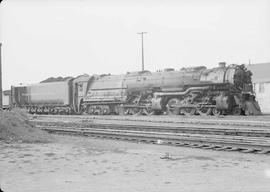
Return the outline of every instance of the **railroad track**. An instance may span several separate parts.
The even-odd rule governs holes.
[[[250,119],[247,117],[224,116],[216,117],[211,118],[207,116],[206,117],[196,116],[189,116],[191,117],[176,115],[178,116],[157,115],[159,116],[122,116],[116,115],[118,116],[113,116],[109,115],[105,116],[74,115],[32,115],[29,117],[34,118],[41,120],[58,121],[76,121],[87,122],[95,120],[102,120],[107,121],[111,120],[116,121],[121,121],[128,122],[126,121],[137,122],[145,122],[168,123],[186,124],[215,125],[234,126],[259,127],[263,127],[270,128],[270,116],[254,117]]]
[[[141,123],[134,124],[123,124],[123,122],[115,122],[111,123],[105,122],[95,122],[87,123],[83,122],[79,123],[69,122],[61,122],[39,121],[34,121],[38,126],[49,127],[68,127],[73,126],[81,129],[84,128],[100,128],[104,129],[125,130],[144,131],[153,132],[176,133],[204,134],[211,135],[222,135],[243,136],[266,137],[270,137],[270,129],[257,128],[253,129],[246,127],[229,127],[225,126],[221,127],[213,126],[199,126],[186,124],[174,125],[169,124],[163,125],[158,124],[154,123],[154,124],[146,125]]]
[[[77,135],[94,137],[95,138],[101,138],[123,140],[135,142],[142,142],[166,145],[181,146],[218,150],[233,151],[237,151],[247,153],[270,154],[270,128],[259,123],[253,125],[252,128],[244,125],[240,126],[239,124],[233,126],[226,124],[213,124],[215,123],[198,124],[182,122],[183,123],[152,122],[138,121],[105,119],[84,117],[52,117],[46,118],[42,117],[38,117],[31,120],[38,127],[51,133]]]

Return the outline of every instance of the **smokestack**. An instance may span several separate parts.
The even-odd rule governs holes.
[[[221,68],[227,67],[226,66],[226,62],[219,62],[218,66]]]
[[[1,55],[1,51],[2,43],[0,43],[0,110],[4,109],[3,108],[2,101],[2,93],[3,95],[2,88],[2,64]]]

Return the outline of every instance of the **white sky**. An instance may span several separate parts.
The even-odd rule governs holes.
[[[35,83],[53,76],[76,76],[84,73],[91,74],[100,74],[107,73],[118,74],[141,69],[141,46],[140,38],[137,32],[145,31],[149,32],[145,36],[145,69],[153,71],[170,67],[177,69],[189,66],[205,65],[210,68],[217,66],[218,61],[225,61],[229,63],[247,63],[250,58],[252,63],[270,62],[270,0],[163,0],[142,1],[120,0],[16,0],[5,0],[1,3],[0,12],[0,36],[2,44],[3,88],[7,89],[12,85],[20,83]]]

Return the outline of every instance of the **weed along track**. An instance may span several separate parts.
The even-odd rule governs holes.
[[[237,151],[245,153],[270,154],[270,121],[255,120],[249,121],[234,119],[225,119],[214,121],[211,119],[189,119],[181,120],[179,117],[174,119],[158,118],[153,119],[140,117],[141,118],[131,117],[126,118],[116,117],[118,118],[102,116],[97,118],[92,116],[35,116],[31,121],[39,128],[55,134],[65,134],[85,136],[100,138],[121,140],[150,143],[163,145],[182,146],[207,149],[230,151]]]

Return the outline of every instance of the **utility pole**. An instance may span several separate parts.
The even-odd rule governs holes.
[[[147,33],[148,32],[139,32],[141,33],[136,33],[140,35],[141,35],[141,39],[142,49],[142,71],[144,71],[144,52],[143,39],[143,35]]]
[[[0,43],[0,110],[4,109],[3,108],[2,101],[2,93],[3,95],[2,88],[2,65],[1,54],[2,52],[1,51],[2,43]]]

